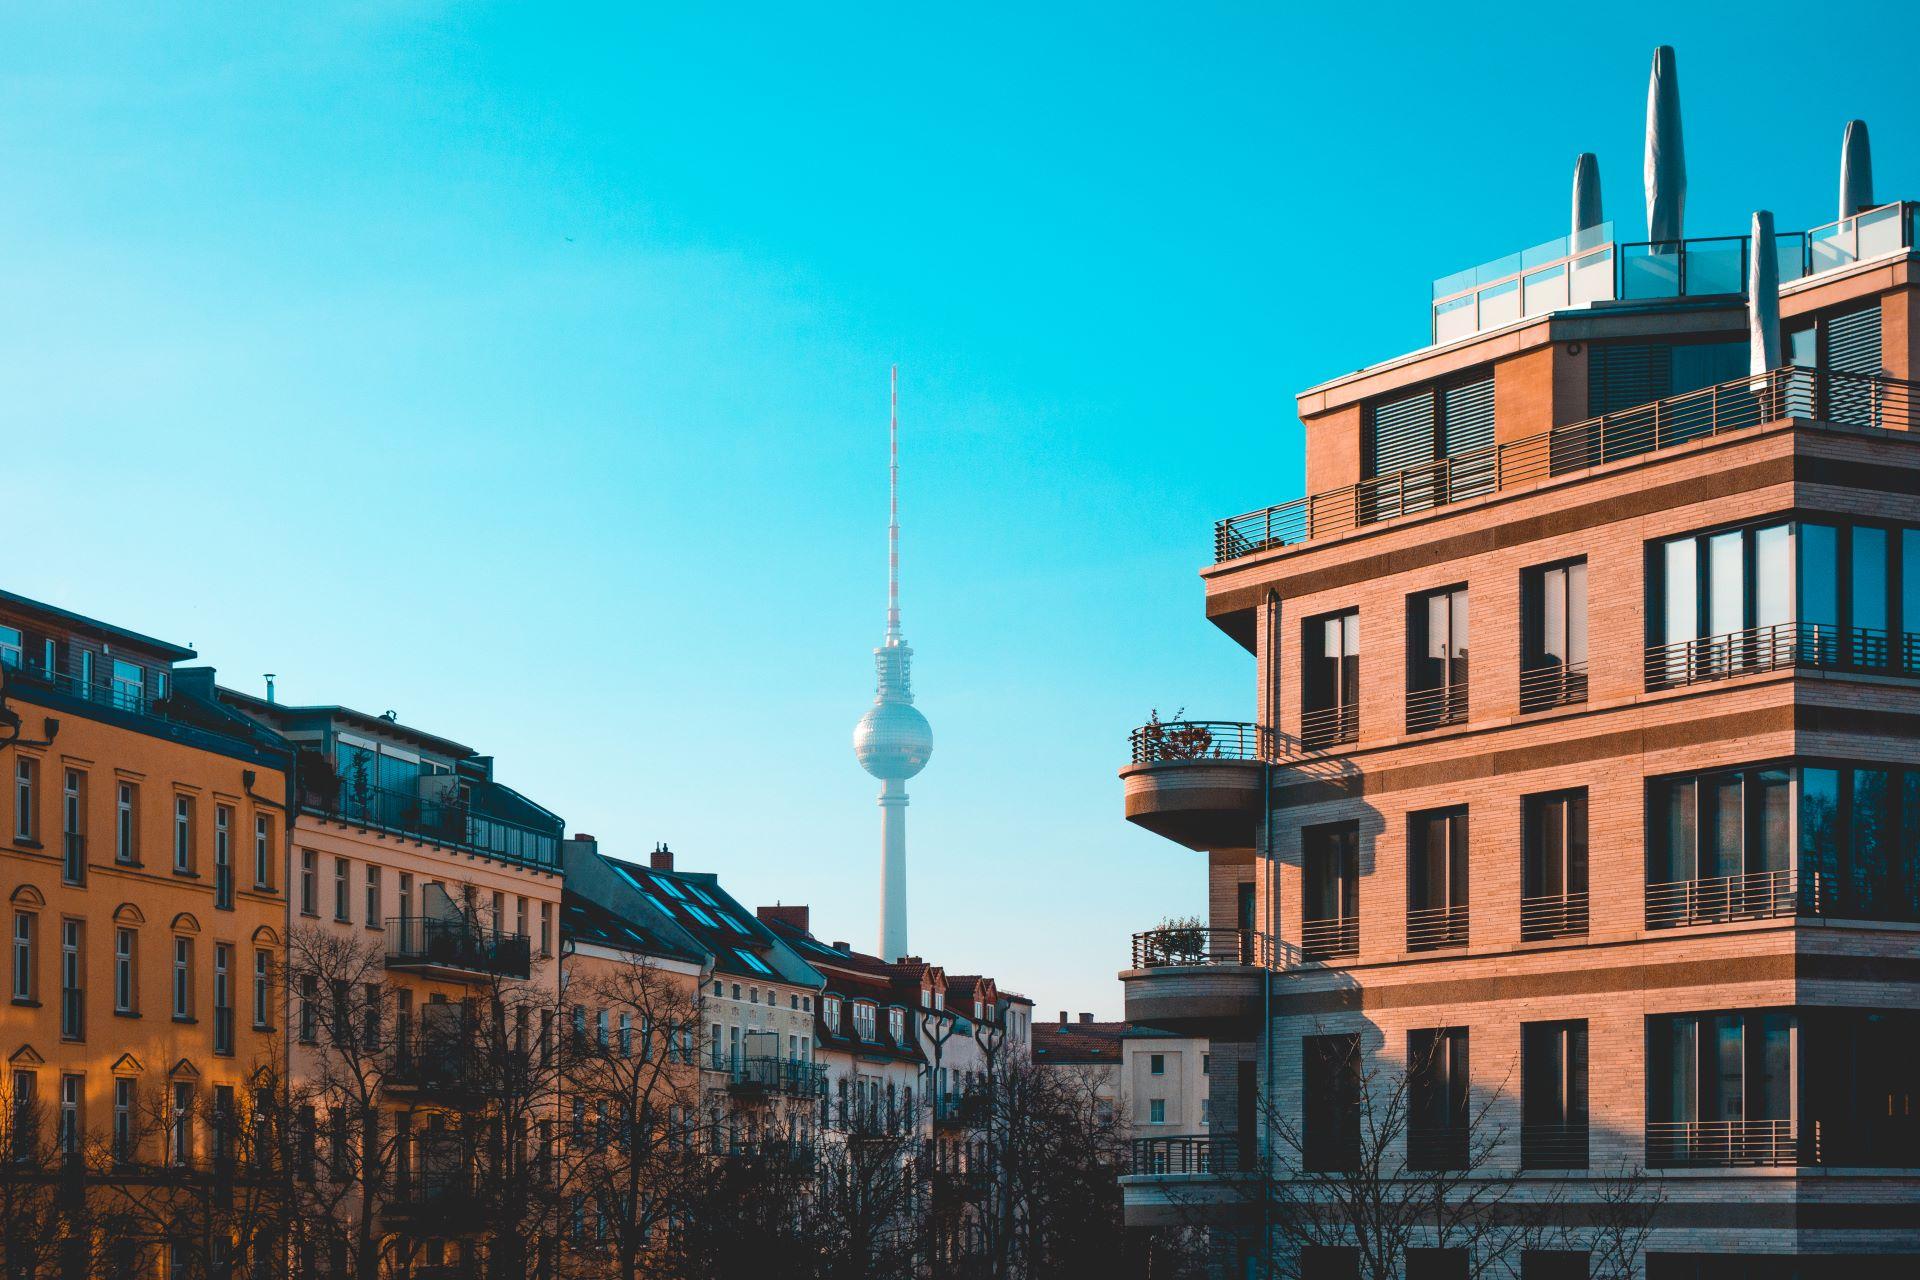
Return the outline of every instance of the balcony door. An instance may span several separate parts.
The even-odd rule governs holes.
[[[1319,747],[1354,741],[1357,735],[1359,691],[1358,611],[1350,611],[1309,619],[1304,624],[1303,648],[1302,737],[1307,747]]]
[[[1521,1078],[1522,1104],[1522,1164],[1528,1168],[1583,1168],[1587,1166],[1588,1092],[1588,1023],[1584,1020],[1522,1024]]]
[[[1468,714],[1468,683],[1469,597],[1465,585],[1415,596],[1409,600],[1407,726],[1409,733],[1466,721]]]
[[[1523,941],[1586,934],[1588,916],[1587,791],[1583,788],[1531,796],[1523,798],[1523,851],[1521,925]]]
[[[1358,824],[1348,822],[1307,828],[1302,831],[1303,881],[1302,945],[1309,958],[1326,958],[1357,953],[1358,919]]]
[[[1586,563],[1583,559],[1527,570],[1522,580],[1522,643],[1520,687],[1521,711],[1531,711],[1586,701],[1588,649]]]
[[[1791,1164],[1798,1159],[1796,1144],[1795,1018],[1786,1010],[1675,1015],[1648,1019],[1648,1162],[1649,1166],[1698,1165],[1720,1167]]]
[[[1468,812],[1465,806],[1409,814],[1407,945],[1410,951],[1465,945],[1468,940]]]

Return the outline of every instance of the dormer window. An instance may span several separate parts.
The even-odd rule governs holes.
[[[877,1010],[875,1005],[865,1002],[856,1002],[853,1008],[856,1035],[863,1041],[873,1041],[876,1037]]]
[[[841,1030],[841,1000],[836,996],[827,996],[823,998],[822,1013],[823,1020],[828,1029],[837,1033]]]
[[[905,1028],[905,1017],[903,1009],[895,1007],[889,1009],[889,1027],[891,1036],[895,1043],[902,1046],[906,1045]]]

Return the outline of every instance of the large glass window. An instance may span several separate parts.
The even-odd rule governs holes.
[[[1588,1026],[1585,1020],[1523,1024],[1521,1049],[1522,1161],[1524,1168],[1585,1168],[1588,1160]]]
[[[1358,611],[1350,611],[1309,619],[1304,623],[1303,650],[1302,738],[1309,748],[1352,742],[1357,738],[1359,702]]]
[[[1328,958],[1355,954],[1358,949],[1358,823],[1348,822],[1304,828],[1301,834],[1303,863],[1303,949],[1310,958]]]
[[[1587,565],[1583,559],[1527,570],[1522,577],[1522,643],[1520,689],[1520,710],[1528,712],[1587,700]]]
[[[1468,1029],[1453,1027],[1408,1032],[1409,1096],[1407,1141],[1409,1167],[1416,1169],[1460,1169],[1469,1165],[1470,1125]]]
[[[1791,1012],[1778,1010],[1688,1014],[1648,1019],[1647,1157],[1649,1166],[1701,1165],[1792,1164],[1798,1156],[1793,1120],[1794,1077],[1792,1055],[1794,1018]]]
[[[1467,587],[1461,586],[1414,596],[1409,600],[1408,645],[1407,728],[1410,733],[1463,722],[1468,718],[1468,646],[1469,600]]]
[[[1792,775],[1786,768],[1761,768],[1657,779],[1649,786],[1647,922],[1649,927],[1793,914],[1796,902],[1792,877]]]
[[[1467,945],[1469,929],[1467,807],[1459,806],[1409,815],[1407,943],[1409,951]]]
[[[1584,788],[1523,797],[1523,846],[1521,932],[1523,941],[1586,934],[1588,924],[1587,793]]]
[[[1302,1041],[1302,1078],[1304,1105],[1300,1156],[1306,1170],[1347,1170],[1357,1166],[1360,1144],[1361,1066],[1358,1034],[1307,1036]]]

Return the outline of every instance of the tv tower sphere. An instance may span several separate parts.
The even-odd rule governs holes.
[[[898,653],[900,674],[904,677],[910,649],[901,646],[876,650],[877,660],[882,669],[881,692],[854,729],[853,746],[861,767],[872,776],[884,780],[907,780],[918,774],[927,764],[933,746],[929,721],[911,702],[891,699],[886,669]]]

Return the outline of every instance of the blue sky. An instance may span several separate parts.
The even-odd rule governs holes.
[[[1806,6],[1485,12],[1377,5],[1288,14],[1278,6],[628,6],[342,5],[322,13],[18,3],[0,17],[0,396],[9,588],[197,646],[233,685],[383,711],[497,754],[501,776],[622,851],[665,840],[747,902],[811,902],[818,934],[874,945],[879,815],[849,748],[883,625],[887,365],[902,365],[906,628],[937,750],[910,792],[911,916],[915,948],[955,972],[987,970],[1040,1004],[1117,1016],[1128,934],[1204,902],[1204,859],[1126,826],[1114,773],[1148,708],[1230,719],[1251,715],[1251,661],[1202,619],[1199,579],[1214,519],[1300,493],[1297,389],[1422,343],[1430,279],[1562,233],[1575,153],[1598,151],[1609,216],[1640,229],[1640,130],[1651,47],[1677,45],[1690,169],[1689,232],[1740,234],[1757,204],[1790,230],[1831,219],[1844,120],[1869,119],[1881,197],[1920,196],[1920,121],[1907,32],[1860,10],[1853,31],[1806,25]]]

